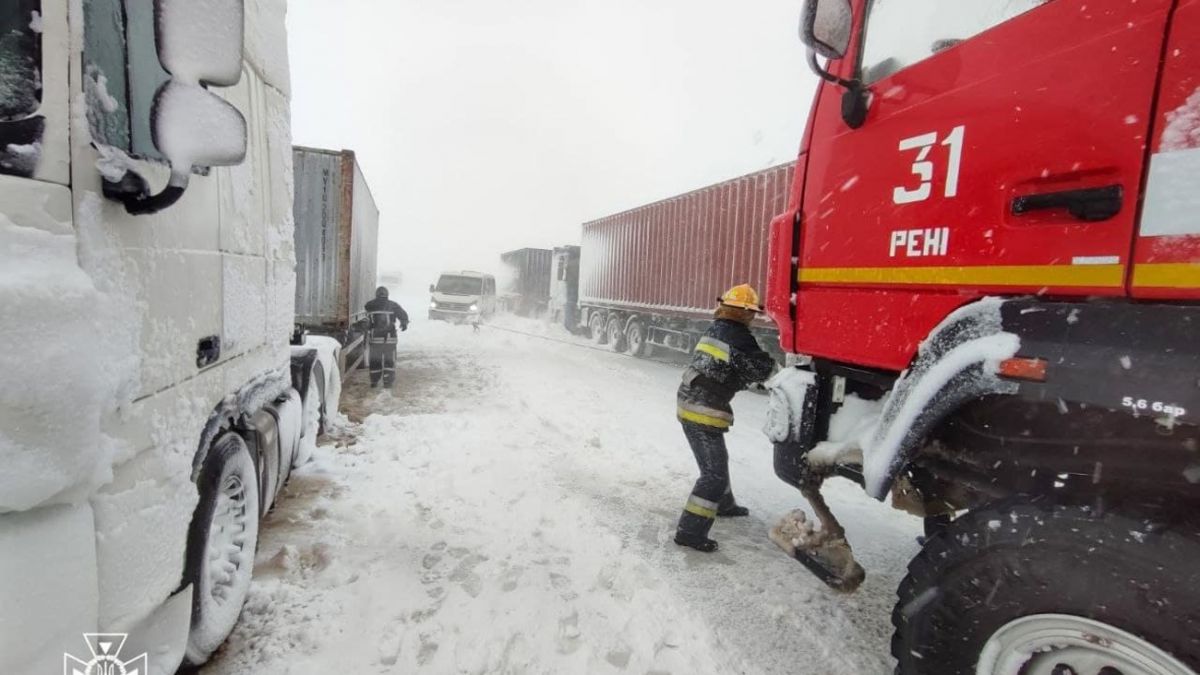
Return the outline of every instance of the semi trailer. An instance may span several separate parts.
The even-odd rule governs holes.
[[[283,3],[270,0],[159,0],[155,2],[16,0],[0,5],[0,322],[6,337],[0,358],[0,586],[0,669],[18,673],[85,672],[131,664],[141,672],[173,673],[182,662],[203,663],[233,629],[250,584],[259,525],[320,422],[327,344],[291,346],[295,293],[289,88]]]
[[[373,298],[377,283],[377,252],[379,211],[354,152],[295,146],[293,151],[296,278],[295,320],[298,337],[308,334],[334,338],[339,344],[337,359],[342,378],[348,377],[366,358],[366,303]]]
[[[855,480],[871,496],[925,517],[927,535],[898,590],[891,647],[899,673],[1197,673],[1200,669],[1200,439],[1200,53],[1200,3],[1195,0],[921,2],[808,0],[801,27],[811,66],[821,79],[808,120],[787,208],[771,224],[766,304],[789,364],[772,382],[768,425],[778,477],[802,490],[818,520],[794,518],[773,531],[777,542],[834,587],[849,591],[863,578],[837,517],[819,495],[822,481],[835,475]]]
[[[773,215],[785,207],[795,165],[787,163],[582,224],[578,297],[580,323],[598,344],[608,344],[613,350],[643,357],[656,347],[681,352],[690,352],[709,325],[719,295],[734,284],[750,283],[762,291],[767,274],[766,257],[768,226]],[[779,344],[774,327],[764,319],[753,327],[764,346]]]
[[[500,291],[500,298],[506,310],[522,316],[537,316],[545,312],[549,306],[551,286],[551,272],[553,252],[549,249],[531,248],[523,248],[502,253],[500,257],[505,270]]]

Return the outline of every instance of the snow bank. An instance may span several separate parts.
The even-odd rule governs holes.
[[[96,194],[86,194],[81,205],[77,237],[66,223],[51,230],[19,225],[0,213],[0,325],[4,326],[8,344],[0,353],[0,372],[4,372],[4,385],[0,385],[0,502],[0,511],[23,510],[47,503],[80,501],[98,486],[110,480],[113,462],[128,456],[129,450],[102,431],[103,419],[131,399],[138,372],[138,322],[117,247],[103,231],[98,216],[101,205]]]

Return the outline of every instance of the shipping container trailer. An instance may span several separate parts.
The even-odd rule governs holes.
[[[379,211],[352,150],[329,150],[297,146],[293,150],[296,271],[296,320],[298,331],[331,336],[341,341],[340,365],[343,378],[358,366],[365,355],[365,303],[373,298],[376,285]]]
[[[772,216],[785,208],[795,164],[777,166],[583,224],[579,295],[580,323],[596,342],[642,357],[655,346],[688,353],[708,325],[719,295],[734,284],[750,283],[762,294],[767,273],[767,251],[769,224]],[[764,319],[754,326],[765,347],[779,348],[774,326]]]
[[[507,310],[523,316],[536,316],[545,311],[549,305],[552,258],[553,254],[550,249],[524,248],[502,253],[501,260],[507,269],[508,275],[501,290],[501,296]]]

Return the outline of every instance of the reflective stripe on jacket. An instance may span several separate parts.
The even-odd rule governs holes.
[[[678,392],[678,419],[725,431],[733,424],[733,415],[730,403],[734,395],[752,383],[762,381],[769,377],[774,367],[774,361],[759,345],[747,326],[741,323],[717,318],[696,345],[689,366],[684,372]]]

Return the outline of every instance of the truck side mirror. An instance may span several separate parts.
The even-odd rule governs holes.
[[[837,84],[845,89],[842,102],[842,118],[852,130],[861,127],[865,122],[868,111],[869,98],[866,89],[858,79],[846,80],[824,69],[817,61],[817,55],[832,59],[841,59],[846,55],[853,26],[853,10],[849,0],[805,0],[801,23],[800,35],[802,42],[808,47],[808,62],[811,70],[824,80]]]
[[[104,180],[104,192],[106,196],[123,202],[128,212],[135,215],[157,212],[175,203],[186,190],[192,171],[198,167],[230,166],[244,162],[247,146],[247,122],[239,110],[206,89],[207,85],[232,86],[241,79],[244,21],[243,0],[154,0],[158,60],[173,78],[161,86],[155,96],[151,114],[151,131],[154,144],[171,164],[171,176],[163,192],[151,196],[144,178],[129,170],[119,181]]]
[[[832,59],[841,59],[847,53],[852,27],[852,9],[849,0],[806,0],[803,11],[801,27],[801,40],[807,47],[820,56]]]

